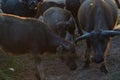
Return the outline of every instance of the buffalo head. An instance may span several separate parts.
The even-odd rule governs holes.
[[[92,57],[92,61],[98,63],[105,61],[104,60],[104,58],[105,54],[104,54],[107,50],[107,49],[109,46],[110,37],[117,36],[115,35],[120,35],[120,32],[116,29],[114,30],[108,30],[96,31],[98,32],[94,31],[89,33],[87,32],[83,32],[84,34],[80,36],[77,38],[76,38],[75,42],[78,42],[80,40],[87,39],[91,45],[92,48],[94,53]]]
[[[68,45],[64,44],[60,46],[57,48],[57,53],[59,54],[60,58],[62,61],[62,62],[66,62],[65,63],[70,69],[71,70],[75,70],[77,67],[77,65],[75,61],[77,56],[76,53],[75,48],[76,47],[72,45]]]
[[[62,21],[58,22],[57,25],[57,31],[58,35],[59,35],[69,41],[73,43],[74,43],[74,38],[73,40],[74,36],[73,38],[75,29],[75,24],[73,18],[71,17],[67,22],[63,21],[65,22]]]

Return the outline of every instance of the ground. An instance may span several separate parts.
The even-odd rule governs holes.
[[[78,67],[77,70],[73,71],[70,71],[66,65],[62,63],[59,59],[49,55],[43,55],[43,59],[42,64],[44,65],[44,69],[46,77],[46,80],[120,80],[120,36],[118,36],[113,38],[112,38],[111,42],[110,47],[107,58],[107,65],[109,72],[107,75],[101,72],[99,68],[101,66],[98,64],[94,64],[92,63],[89,68],[83,68],[84,62],[84,54],[86,46],[85,45],[85,41],[80,42],[78,46],[76,48],[77,53],[79,57],[78,56],[77,63]],[[34,73],[34,68],[33,60],[30,54],[26,55],[15,56],[7,55],[5,52],[1,51],[0,58],[0,80],[36,80]],[[13,71],[12,71],[8,68],[12,68],[15,70]]]
[[[70,71],[66,65],[62,63],[59,59],[49,55],[44,55],[43,58],[42,64],[44,65],[44,69],[46,77],[46,80],[120,80],[120,41],[120,37],[114,37],[112,39],[110,47],[107,58],[107,64],[109,72],[106,76],[104,73],[100,72],[100,68],[99,70],[100,65],[98,64],[93,64],[93,62],[90,66],[90,68],[83,68],[84,62],[84,55],[85,45],[85,41],[80,42],[79,46],[77,46],[76,50],[79,57],[77,61],[78,69],[74,71]],[[31,55],[22,55],[18,57],[18,56],[11,57],[11,55],[1,55],[0,58],[0,68],[1,66],[5,67],[3,69],[9,70],[9,74],[10,73],[12,74],[11,79],[8,75],[4,76],[6,77],[2,76],[4,78],[0,78],[0,80],[36,80],[34,73],[35,72],[34,69],[33,61]],[[16,71],[11,71],[8,69],[10,68],[14,68],[15,70]],[[7,59],[11,60],[11,61],[7,61]],[[4,63],[2,61],[6,62],[3,64],[5,65],[1,65]],[[8,77],[9,77],[10,78],[6,78]],[[12,57],[12,60],[11,59]]]
[[[74,71],[70,71],[66,65],[62,63],[59,59],[52,59],[54,58],[48,59],[50,57],[44,58],[43,62],[45,74],[46,76],[46,80],[120,80],[120,44],[119,40],[120,42],[120,37],[114,37],[111,42],[111,43],[108,56],[107,57],[107,64],[109,72],[107,75],[106,75],[99,70],[100,65],[92,64],[91,64],[90,68],[86,69],[83,68],[84,62],[84,56],[83,58],[84,51],[84,47],[85,47],[83,43],[82,42],[81,46],[77,47],[77,52],[79,56],[79,58],[77,62],[78,68],[78,69]],[[17,70],[13,73],[17,73],[16,76],[18,76],[14,79],[17,80],[36,80],[34,75],[33,72],[34,74],[34,69],[30,69],[32,68],[28,69],[27,70],[16,72]],[[32,66],[30,67],[34,67],[33,66],[30,61],[29,63],[25,64],[27,65],[29,64]],[[27,56],[23,57],[26,58],[27,58]]]

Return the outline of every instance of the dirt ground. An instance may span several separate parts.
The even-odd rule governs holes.
[[[99,70],[100,65],[98,64],[94,64],[92,63],[90,67],[90,68],[85,69],[83,68],[84,62],[84,56],[83,58],[84,54],[85,46],[84,47],[85,43],[83,40],[79,46],[77,46],[77,53],[79,57],[78,61],[77,59],[77,63],[78,67],[77,70],[73,71],[70,71],[66,65],[62,63],[59,59],[55,58],[51,58],[48,56],[44,58],[43,59],[42,64],[44,65],[44,69],[46,77],[46,80],[120,80],[120,44],[119,40],[120,42],[120,37],[115,37],[113,38],[112,39],[109,51],[109,53],[107,57],[107,64],[109,72],[106,76],[104,73],[100,72],[100,68]],[[16,76],[15,80],[36,80],[35,76],[34,75],[34,69],[33,65],[34,66],[32,61],[27,60],[27,56],[24,56],[24,60],[29,62],[26,63],[26,65],[32,65],[28,68],[31,68],[26,70],[15,72],[17,71],[13,72],[18,74],[15,74]]]
[[[46,57],[43,57],[43,59],[42,63],[44,66],[45,76],[46,80],[120,80],[120,36],[118,37],[119,36],[112,38],[111,42],[110,47],[107,58],[107,64],[109,72],[106,76],[104,73],[100,72],[100,64],[94,64],[92,63],[89,68],[85,69],[83,68],[84,62],[84,54],[86,46],[85,45],[85,41],[80,42],[79,46],[76,47],[76,50],[79,57],[77,61],[78,69],[74,71],[70,71],[67,66],[63,63],[57,58],[52,57],[51,59],[50,55],[46,55]],[[36,80],[34,73],[35,72],[34,69],[33,61],[31,58],[29,61],[29,55],[24,55],[20,58],[24,61],[25,66],[29,66],[29,69],[17,70],[14,71],[14,80]]]
[[[92,63],[89,68],[85,69],[83,68],[84,62],[84,54],[86,46],[85,45],[85,41],[82,41],[79,46],[76,47],[77,55],[78,53],[79,59],[77,61],[78,69],[74,71],[70,71],[66,65],[62,63],[59,59],[55,58],[50,58],[47,54],[47,57],[43,58],[42,64],[44,65],[44,69],[46,77],[45,76],[46,80],[120,80],[120,37],[115,37],[111,39],[110,49],[109,50],[107,58],[107,64],[109,72],[106,76],[104,73],[100,72],[100,64],[94,64]],[[23,57],[27,63],[25,64],[28,65],[29,65],[29,69],[21,71],[14,72],[17,77],[15,77],[15,80],[36,80],[35,76],[34,75],[34,67],[33,62],[32,60],[28,60],[28,56],[25,56]]]

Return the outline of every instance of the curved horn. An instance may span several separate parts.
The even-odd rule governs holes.
[[[86,33],[82,35],[75,39],[75,43],[76,43],[80,40],[87,39],[91,37],[91,33]]]
[[[120,35],[120,31],[114,30],[103,30],[101,33],[101,35],[106,36],[113,36]]]

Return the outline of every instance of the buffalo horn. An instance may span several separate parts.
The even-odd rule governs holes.
[[[106,36],[113,36],[120,35],[120,31],[110,30],[103,30],[101,33],[101,35]]]
[[[91,37],[91,33],[86,33],[82,35],[75,39],[75,43],[76,43],[80,40],[87,39]]]

